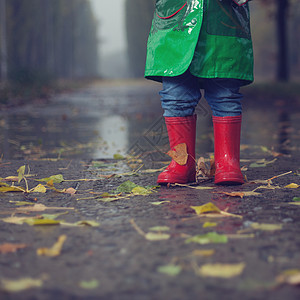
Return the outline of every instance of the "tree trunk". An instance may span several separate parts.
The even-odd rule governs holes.
[[[0,0],[0,31],[1,29],[0,36],[0,44],[1,50],[0,54],[1,72],[1,81],[6,82],[7,80],[7,45],[6,26],[6,0]]]
[[[287,30],[288,8],[289,4],[289,0],[277,0],[277,41],[278,45],[277,68],[277,80],[282,81],[288,81],[289,79],[288,56],[288,51]]]

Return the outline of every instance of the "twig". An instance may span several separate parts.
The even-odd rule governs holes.
[[[141,235],[145,237],[146,235],[144,231],[138,226],[134,220],[135,219],[131,219],[130,222],[134,229]]]

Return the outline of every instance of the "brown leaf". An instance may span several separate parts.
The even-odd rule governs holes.
[[[0,245],[0,253],[4,254],[11,253],[15,253],[18,249],[22,249],[27,247],[27,245],[25,244],[18,244],[7,243]]]
[[[184,143],[180,144],[179,144],[174,147],[174,150],[170,150],[169,152],[166,153],[178,164],[181,165],[185,165],[187,162],[188,156],[187,149],[187,145]]]

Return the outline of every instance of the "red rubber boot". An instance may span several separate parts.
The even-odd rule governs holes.
[[[196,123],[197,115],[185,117],[165,117],[166,124],[169,138],[170,148],[173,150],[176,145],[183,143],[187,144],[188,159],[186,165],[179,165],[173,159],[167,169],[161,173],[158,177],[157,183],[161,184],[174,183],[183,183],[194,182],[196,174],[195,163],[195,149],[196,127]]]
[[[239,116],[219,117],[213,116],[215,146],[215,164],[216,168],[215,179],[215,184],[231,185],[232,184],[243,184],[244,182],[243,176],[240,169],[240,144],[241,122],[242,118],[241,115]]]

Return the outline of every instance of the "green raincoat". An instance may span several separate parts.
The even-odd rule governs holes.
[[[249,9],[248,4],[238,5],[240,0],[190,0],[156,0],[156,6],[151,30],[148,41],[147,50],[147,56],[145,72],[145,76],[150,79],[161,81],[161,76],[177,76],[182,74],[189,68],[192,74],[201,78],[232,78],[245,80],[245,85],[253,81],[253,53],[250,29],[249,14]]]

